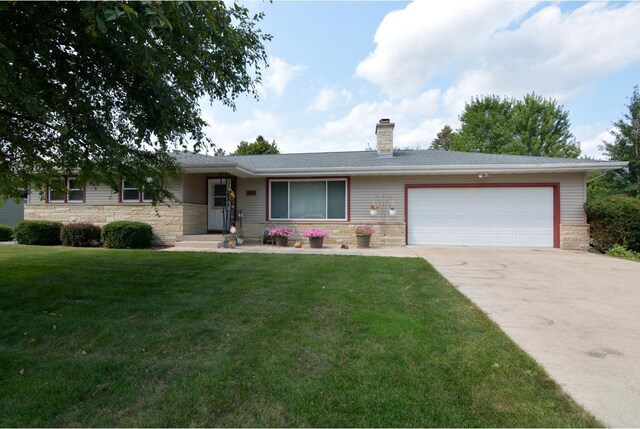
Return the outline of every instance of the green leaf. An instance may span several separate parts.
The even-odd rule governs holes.
[[[105,23],[103,19],[101,17],[97,16],[95,18],[98,30],[103,34],[107,32],[107,28]]]

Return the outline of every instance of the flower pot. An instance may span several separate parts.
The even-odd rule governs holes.
[[[397,210],[395,209],[390,209],[389,211],[389,215],[391,216],[395,216],[397,212]]]
[[[243,243],[243,239],[241,238],[237,238],[237,243],[238,245],[242,245]]]
[[[236,246],[237,240],[229,240],[229,248],[235,248]]]
[[[275,241],[277,246],[286,247],[288,246],[288,237],[284,236],[275,236]]]
[[[357,247],[360,248],[369,248],[370,246],[371,235],[357,235]]]
[[[313,248],[322,248],[323,244],[324,237],[309,237],[310,247]]]
[[[378,211],[374,209],[371,209],[370,212],[371,216],[376,216]]]

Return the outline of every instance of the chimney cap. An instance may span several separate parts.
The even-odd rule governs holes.
[[[383,118],[379,120],[379,123],[382,124],[388,124],[390,123],[390,119],[388,118]]]

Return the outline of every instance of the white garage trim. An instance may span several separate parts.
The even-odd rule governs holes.
[[[552,214],[552,241],[553,247],[560,248],[560,184],[555,182],[551,183],[484,183],[462,184],[406,184],[405,187],[404,203],[405,207],[405,243],[409,245],[409,231],[410,227],[409,223],[411,206],[410,208],[409,193],[409,189],[430,188],[523,188],[539,188],[546,187],[552,190],[553,211]]]

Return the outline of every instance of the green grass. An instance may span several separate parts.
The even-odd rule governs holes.
[[[514,345],[493,323],[423,260],[342,256],[219,254],[2,246],[0,250],[0,426],[595,426],[601,424],[566,396],[532,359]]]

